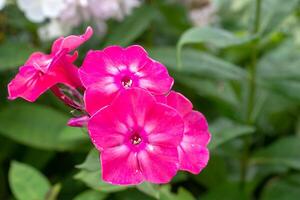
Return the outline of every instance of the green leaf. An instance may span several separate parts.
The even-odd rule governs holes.
[[[231,140],[241,136],[253,133],[255,130],[255,128],[251,126],[247,125],[239,124],[230,120],[225,118],[222,118],[210,124],[210,131],[212,135],[212,137],[211,141],[209,145],[209,149],[214,149],[223,144]]]
[[[159,185],[152,184],[152,183],[145,182],[136,186],[138,190],[139,190],[144,193],[157,199],[159,199]]]
[[[107,196],[107,194],[106,193],[102,193],[98,191],[92,190],[88,190],[86,191],[85,191],[80,194],[73,199],[76,200],[102,200],[106,198]]]
[[[198,175],[193,177],[198,182],[202,185],[203,185],[209,188],[218,187],[218,186],[226,181],[229,174],[229,170],[227,168],[225,160],[227,161],[227,160],[220,156],[214,154],[210,154],[210,158],[208,164],[204,170]]]
[[[7,70],[14,69],[24,64],[25,62],[32,52],[36,51],[37,50],[26,43],[22,42],[10,41],[8,41],[4,43],[0,43],[0,72]]]
[[[133,13],[129,16],[110,33],[108,35],[107,42],[106,40],[105,46],[113,45],[117,45],[126,46],[135,41],[149,26],[155,15],[153,14],[155,11],[152,7],[148,6],[142,6],[142,7],[135,9]]]
[[[299,191],[300,185],[300,175],[299,173],[297,174],[292,174],[280,179],[278,178],[273,179],[269,181],[269,182],[265,188],[262,193],[261,200],[298,200],[300,196],[300,189]]]
[[[296,10],[299,3],[299,0],[290,0],[286,1],[278,0],[262,0],[262,7],[261,14],[262,12],[261,21],[261,25],[260,32],[263,34],[267,34],[277,29],[280,24],[290,15]]]
[[[76,165],[76,168],[81,169],[83,169],[89,171],[95,171],[99,170],[100,161],[99,158],[99,153],[96,149],[92,148],[94,149],[91,149],[87,156],[85,160],[82,164]]]
[[[128,187],[122,186],[118,186],[107,183],[102,180],[100,161],[99,157],[99,153],[94,149],[92,149],[89,153],[86,159],[82,164],[78,165],[77,164],[77,168],[81,169],[75,176],[75,178],[83,182],[89,187],[95,190],[101,191],[104,192],[111,192],[120,191],[125,189]]]
[[[258,84],[268,89],[274,93],[280,94],[291,99],[300,100],[300,65],[299,48],[294,43],[294,41],[288,40],[280,45],[280,46],[271,51],[267,54],[259,61],[258,66],[258,73],[259,79]]]
[[[181,37],[177,45],[177,57],[179,66],[181,66],[180,57],[181,57],[181,52],[184,45],[191,44],[198,44],[205,43],[219,48],[223,48],[228,47],[240,45],[253,41],[256,38],[251,36],[251,37],[247,36],[243,37],[238,37],[227,31],[222,29],[210,27],[195,27],[186,31]],[[182,66],[185,67],[183,64]]]
[[[249,196],[248,195],[245,191],[246,190],[241,190],[240,184],[236,182],[228,182],[213,188],[210,190],[205,194],[201,196],[201,200],[250,200]]]
[[[15,104],[12,106],[6,107],[0,111],[0,134],[5,136],[20,143],[33,147],[41,149],[50,150],[57,150],[61,151],[79,149],[88,141],[87,135],[80,130],[82,129],[67,127],[68,116],[64,115],[57,111],[49,107],[39,105],[23,104]]]
[[[191,193],[183,188],[179,188],[178,193],[176,194],[171,192],[171,190],[170,185],[165,185],[160,188],[160,200],[193,200],[195,199]]]
[[[40,172],[28,165],[13,161],[11,165],[9,172],[9,181],[10,187],[15,197],[19,200],[38,200],[45,199],[48,191],[49,191],[51,186],[49,182],[45,176],[40,173]]]
[[[300,170],[300,137],[290,136],[292,137],[281,138],[265,148],[257,151],[257,153],[256,151],[251,159],[253,163],[262,164],[267,164],[265,163],[283,165],[296,169]]]
[[[176,66],[176,59],[175,61],[176,53],[174,47],[163,47],[157,48],[150,49],[150,55],[155,59],[167,66],[170,69],[178,73],[179,75],[183,73],[187,75],[196,76],[196,75],[202,77],[215,79],[220,80],[245,80],[247,77],[245,70],[233,64],[209,54],[190,49],[185,50],[182,54],[182,62],[185,68],[179,69]]]

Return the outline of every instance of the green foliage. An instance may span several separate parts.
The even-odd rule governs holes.
[[[112,185],[105,182],[101,180],[101,170],[100,166],[99,153],[94,149],[92,149],[89,153],[86,159],[82,164],[78,165],[77,164],[77,168],[81,170],[75,175],[75,178],[83,182],[89,187],[96,190],[104,192],[113,192],[123,190],[127,188],[125,187]]]
[[[152,14],[156,11],[151,7],[149,6],[145,6],[143,7],[137,8],[132,15],[131,15],[122,22],[119,26],[115,28],[113,32],[109,34],[107,40],[105,44],[105,46],[112,45],[117,45],[126,46],[128,45],[137,39],[149,26],[155,15]]]
[[[299,152],[300,144],[300,137],[286,137],[279,140],[278,140],[269,146],[256,152],[253,157],[253,162],[262,163],[269,163],[285,165],[292,168],[300,170],[300,150]]]
[[[11,165],[9,172],[9,182],[13,193],[18,200],[29,200],[27,199],[37,200],[46,199],[47,194],[50,190],[51,185],[50,183],[45,176],[40,173],[40,172],[28,165],[24,164],[14,161]]]
[[[12,1],[5,9],[0,11],[0,160],[0,199],[49,200],[71,199],[80,200],[197,200],[246,200],[250,199],[267,200],[298,200],[300,195],[300,152],[300,27],[300,0],[212,0],[217,10],[214,15],[215,21],[204,27],[194,27],[189,19],[189,9],[202,6],[198,5],[184,6],[176,1],[162,0],[158,1],[144,1],[144,5],[136,9],[122,21],[109,21],[108,26],[108,33],[101,41],[101,46],[138,44],[144,46],[151,57],[166,65],[175,80],[174,88],[191,99],[195,109],[201,111],[207,118],[212,136],[209,146],[210,160],[207,167],[198,175],[193,175],[187,172],[179,172],[170,183],[163,185],[147,183],[128,187],[111,185],[102,181],[99,154],[92,146],[85,129],[67,127],[66,123],[71,116],[66,114],[69,110],[49,94],[43,95],[36,104],[9,102],[6,97],[7,84],[13,77],[19,66],[23,65],[31,53],[50,46],[37,38],[37,28],[42,25],[30,23]],[[99,37],[95,36],[87,45],[93,49],[99,49]],[[80,49],[80,53],[83,58],[86,50]],[[51,186],[50,181],[58,184]],[[73,32],[82,32],[78,28]],[[47,178],[39,172],[44,172]]]
[[[18,142],[23,144],[42,149],[63,151],[68,150],[80,150],[83,144],[87,141],[87,137],[82,130],[68,127],[66,125],[68,117],[58,111],[48,107],[44,106],[35,105],[27,104],[15,104],[0,111],[0,133],[5,136]]]

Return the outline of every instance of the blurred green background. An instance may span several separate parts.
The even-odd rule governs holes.
[[[166,65],[175,80],[175,89],[191,99],[195,108],[205,114],[209,122],[212,139],[209,146],[211,157],[208,165],[198,176],[180,172],[168,185],[154,185],[147,183],[134,187],[122,187],[109,185],[101,181],[98,156],[90,143],[85,130],[67,127],[66,122],[72,115],[69,110],[50,93],[45,93],[34,105],[19,99],[13,102],[7,101],[7,84],[32,52],[37,51],[49,52],[51,40],[46,41],[39,39],[38,30],[44,23],[34,23],[28,20],[12,0],[0,12],[0,199],[49,200],[59,199],[92,200],[112,199],[121,200],[159,199],[164,200],[244,200],[252,199],[271,200],[300,200],[300,0],[188,0],[184,2],[172,0],[146,0],[122,20],[107,20],[107,34],[97,35],[80,48],[80,63],[88,49],[99,49],[112,44],[127,46],[131,44],[139,44],[145,47],[152,57]],[[71,30],[73,34],[81,33],[90,22],[83,22]]]

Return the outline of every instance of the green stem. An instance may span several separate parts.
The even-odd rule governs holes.
[[[252,125],[253,123],[252,118],[252,114],[254,107],[255,103],[256,89],[256,80],[257,62],[258,50],[259,40],[255,41],[252,47],[251,64],[248,68],[249,76],[249,84],[248,82],[249,89],[247,111],[247,115],[246,120],[247,124]],[[251,141],[249,141],[249,138],[245,138],[244,145],[244,152],[241,161],[241,177],[242,187],[244,187],[245,186],[247,170],[248,166],[249,148]],[[256,0],[255,14],[254,27],[251,34],[256,35],[259,31],[260,27],[261,9],[261,0]]]

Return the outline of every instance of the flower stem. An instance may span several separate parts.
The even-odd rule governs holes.
[[[252,125],[253,124],[252,113],[254,108],[256,92],[256,81],[257,61],[258,51],[259,39],[255,41],[254,42],[252,48],[251,63],[248,68],[249,76],[248,82],[249,92],[248,97],[247,112],[246,121],[248,125]],[[252,142],[248,139],[250,138],[245,138],[244,143],[244,151],[241,160],[241,179],[242,187],[244,188],[246,180],[247,171],[248,165],[249,150],[251,143]],[[261,9],[261,0],[256,0],[255,5],[255,13],[254,26],[252,31],[251,31],[253,35],[256,35],[259,31],[260,27]]]

